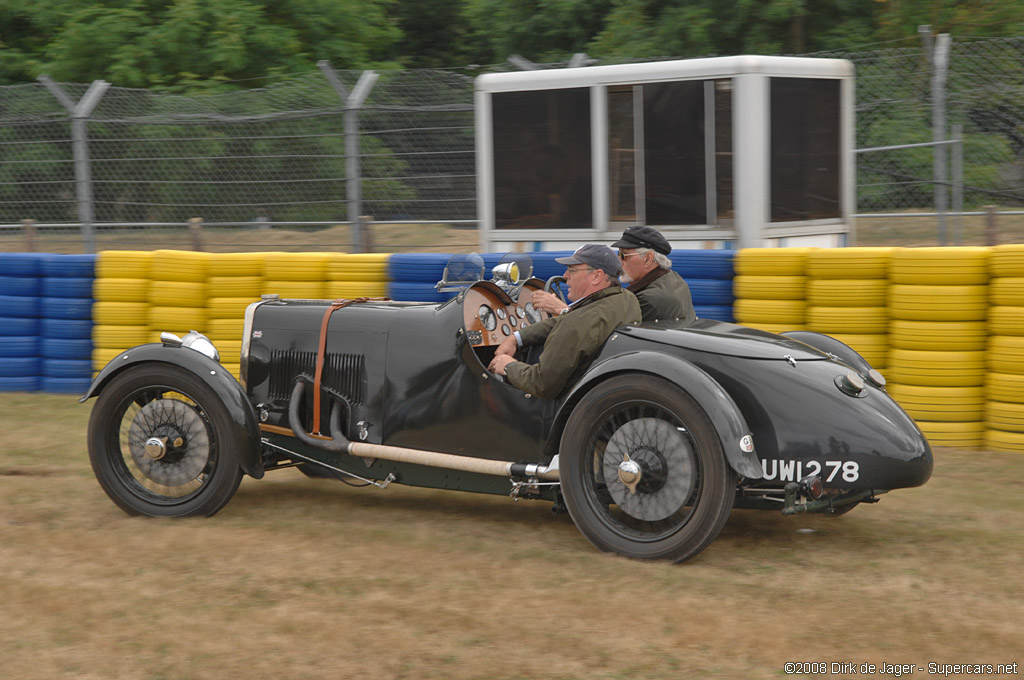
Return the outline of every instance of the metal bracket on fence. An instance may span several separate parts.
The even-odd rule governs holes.
[[[379,76],[375,71],[364,71],[350,93],[327,60],[321,60],[317,64],[344,104],[344,129],[346,152],[346,181],[347,213],[352,233],[352,252],[363,252],[361,243],[360,224],[362,205],[360,152],[358,114]]]
[[[94,232],[94,212],[87,130],[86,123],[91,114],[110,85],[107,81],[99,80],[93,81],[83,97],[76,103],[48,76],[44,74],[37,78],[71,114],[71,126],[79,220],[81,224],[85,253],[92,253],[96,252]]]

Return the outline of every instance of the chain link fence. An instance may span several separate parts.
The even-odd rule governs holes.
[[[182,96],[135,89],[52,82],[0,87],[0,250],[34,249],[61,252],[117,248],[201,247],[208,250],[326,249],[359,250],[453,249],[476,246],[473,79],[486,69],[382,71],[356,107],[351,97],[359,88],[362,72],[334,72],[326,68],[287,77],[265,87],[222,94]],[[871,51],[818,53],[806,56],[847,58],[857,66],[856,148],[880,150],[857,154],[858,243],[922,245],[944,242],[938,199],[961,189],[952,242],[992,240],[992,225],[983,223],[987,205],[1000,206],[999,240],[1024,241],[1024,145],[1024,38],[951,42],[944,83],[936,90],[935,48],[928,39],[915,38]],[[927,144],[950,137],[949,126],[962,127],[961,161],[937,177],[938,160],[949,162],[952,144]],[[944,112],[940,135],[935,133],[936,96]],[[362,215],[373,216],[372,234],[360,229]]]

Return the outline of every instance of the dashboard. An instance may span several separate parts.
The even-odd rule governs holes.
[[[522,302],[514,301],[507,303],[504,295],[488,287],[474,286],[469,289],[463,302],[464,322],[469,344],[474,347],[486,347],[498,345],[518,330],[548,317],[547,313],[535,309],[530,301],[533,291],[542,289],[528,284],[523,286],[519,296]]]

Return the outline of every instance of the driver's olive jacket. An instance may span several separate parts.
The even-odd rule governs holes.
[[[537,365],[515,361],[506,366],[506,377],[511,384],[527,393],[548,399],[556,398],[585,371],[606,341],[616,329],[622,326],[641,323],[641,311],[636,296],[616,285],[596,292],[573,304],[568,312],[521,329],[520,337],[524,346],[545,344]]]
[[[689,287],[683,278],[672,270],[656,268],[646,275],[630,285],[628,289],[636,295],[640,304],[644,321],[671,320],[681,320],[688,325],[697,320]]]

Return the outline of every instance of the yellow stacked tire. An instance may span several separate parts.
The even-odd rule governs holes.
[[[988,329],[985,321],[930,321],[895,319],[890,322],[890,341],[894,347],[911,350],[934,350],[985,351],[988,340]]]
[[[325,295],[328,299],[387,298],[389,281],[388,266],[390,254],[359,254],[331,253],[326,266]]]
[[[986,389],[987,402],[985,420],[987,449],[1024,452],[1024,376],[1024,335],[993,335],[989,338]]]
[[[158,335],[151,332],[148,325],[151,262],[153,255],[152,251],[101,251],[97,256],[94,272],[93,291],[92,368],[97,372],[122,351],[140,344],[157,341]]]
[[[265,254],[262,290],[263,294],[276,294],[283,298],[310,299],[324,299],[327,263],[331,253],[307,252],[271,252]]]
[[[876,369],[886,369],[888,356],[888,267],[893,248],[829,248],[809,251],[807,265],[807,329],[836,337],[859,353]]]
[[[166,331],[182,336],[193,330],[206,333],[206,282],[209,272],[209,265],[212,255],[205,252],[170,250],[155,250],[152,257],[151,266],[148,323],[149,328],[157,334]]]
[[[914,418],[932,445],[966,448],[979,448],[985,445],[985,409],[979,406],[979,390],[984,396],[988,361],[989,261],[990,249],[982,247],[903,248],[892,251],[889,270],[890,351],[886,376],[890,381],[889,392]]]
[[[942,285],[986,285],[990,279],[989,266],[990,247],[927,247],[925,248],[902,248],[894,250],[890,258],[889,279],[892,284]]]
[[[1018,358],[1013,355],[1021,351],[1024,338],[1024,244],[1007,244],[993,247],[990,256],[990,271],[992,278],[989,285],[991,306],[988,319],[989,341],[989,372],[986,378],[986,395],[987,399],[985,444],[987,449],[1024,453],[1024,427],[1019,416],[1024,409],[1024,371]]]
[[[883,247],[848,247],[846,248],[832,248],[814,249],[809,252],[806,272],[808,277],[815,280],[831,279],[840,280],[887,280],[891,255],[895,248]]]
[[[806,266],[810,248],[749,248],[738,251],[734,259],[735,276],[733,280],[734,301],[733,306],[734,317],[739,324],[775,333],[806,329]]]
[[[239,374],[239,364],[245,311],[250,304],[259,300],[263,286],[263,274],[266,258],[266,253],[221,253],[213,255],[210,261],[207,281],[206,322],[208,336],[219,352],[221,364],[237,378]]]

